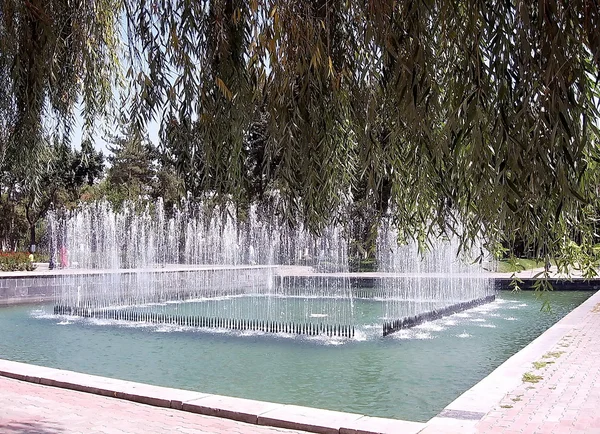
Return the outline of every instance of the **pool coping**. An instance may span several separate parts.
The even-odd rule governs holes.
[[[38,268],[31,271],[0,271],[0,279],[4,279],[13,278],[18,279],[27,278],[50,277],[88,276],[107,275],[131,274],[150,273],[168,273],[191,272],[207,271],[240,270],[255,270],[260,269],[271,270],[275,270],[279,267],[276,265],[204,265],[200,264],[196,265],[174,265],[153,267],[108,269],[102,268],[61,268],[47,269],[47,263],[34,263]]]
[[[293,429],[324,434],[393,434],[397,433],[416,434],[425,427],[425,423],[375,417],[365,415],[246,399],[164,387],[46,367],[0,359],[0,376],[43,385],[57,387],[156,406],[234,420],[251,424]]]
[[[40,366],[0,359],[0,376],[48,386],[58,387],[105,396],[161,407],[171,408],[211,416],[221,417],[252,424],[300,430],[319,433],[360,434],[417,433],[425,429],[432,432],[454,430],[458,433],[474,432],[476,424],[501,401],[503,397],[521,384],[523,374],[532,369],[532,363],[557,344],[559,340],[573,328],[579,325],[587,314],[600,300],[600,291],[598,291],[521,350],[512,356],[479,382],[459,396],[437,415],[425,423],[374,417],[365,415],[216,395],[186,390],[170,388]]]

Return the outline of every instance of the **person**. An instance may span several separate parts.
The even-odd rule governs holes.
[[[60,267],[63,268],[67,268],[68,266],[68,252],[65,246],[63,245],[60,249]]]

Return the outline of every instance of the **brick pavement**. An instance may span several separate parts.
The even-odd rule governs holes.
[[[597,303],[586,315],[581,323],[567,331],[556,345],[534,363],[531,369],[525,375],[530,374],[520,386],[505,396],[503,400],[476,425],[477,432],[495,434],[589,434],[600,433],[600,303]]]
[[[532,343],[455,401],[437,417],[431,420],[420,434],[600,434],[600,292],[598,292]],[[449,414],[443,415],[449,408],[456,408]],[[498,396],[498,389],[504,391]]]
[[[160,408],[112,398],[36,384],[0,377],[0,434],[71,434],[75,433],[96,434],[193,434],[201,433],[254,434],[292,434],[300,431],[252,425],[227,419],[205,416],[172,409]]]

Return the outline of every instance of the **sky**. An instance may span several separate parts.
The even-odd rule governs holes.
[[[102,151],[105,156],[111,153],[107,147],[107,143],[105,139],[106,130],[112,133],[119,133],[116,129],[116,123],[114,123],[114,129],[110,129],[105,125],[99,123],[96,129],[94,140],[94,146],[96,150]],[[83,119],[80,105],[75,112],[75,125],[71,139],[72,148],[80,149],[83,135]],[[154,120],[148,123],[147,128],[148,135],[153,144],[158,145],[159,143],[159,132],[160,126],[158,121]]]

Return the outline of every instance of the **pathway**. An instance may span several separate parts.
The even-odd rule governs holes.
[[[600,292],[598,292],[523,350],[512,357],[495,371],[452,403],[437,417],[431,420],[421,434],[456,434],[475,433],[498,434],[600,434]]]
[[[517,273],[507,272],[494,272],[486,271],[479,273],[469,273],[464,275],[459,273],[450,274],[446,273],[402,273],[380,272],[320,272],[309,266],[283,265],[204,265],[168,264],[150,268],[128,269],[90,269],[74,267],[62,269],[57,268],[50,270],[47,263],[35,263],[36,269],[32,271],[16,271],[10,272],[0,271],[0,278],[21,277],[36,277],[82,275],[112,274],[146,272],[169,272],[236,269],[272,269],[275,275],[290,277],[328,277],[332,278],[339,277],[366,278],[407,277],[462,277],[466,276],[483,278],[508,279],[515,277],[522,279],[531,279],[540,276],[544,269],[537,268],[521,271]],[[554,279],[582,279],[581,272],[574,270],[569,276],[559,273],[554,265],[550,269],[549,278]],[[591,280],[600,280],[599,276]]]
[[[243,434],[249,433],[264,434],[292,434],[300,431],[252,425],[227,419],[205,416],[173,409],[160,408],[128,401],[26,382],[0,377],[0,434],[72,434],[76,433],[95,434],[187,434],[212,433]]]
[[[504,397],[497,407],[486,415],[476,427],[478,432],[510,434],[522,433],[567,434],[587,434],[600,433],[600,303],[596,303],[587,314],[582,322],[565,333],[558,343],[538,360],[523,383]]]
[[[62,276],[98,275],[115,274],[129,274],[149,272],[154,273],[166,273],[194,271],[233,270],[277,269],[277,265],[230,265],[208,264],[165,264],[154,267],[140,268],[112,268],[108,269],[71,267],[62,269],[60,268],[49,269],[48,263],[34,263],[35,269],[32,271],[0,271],[0,278],[33,278],[37,277]]]

